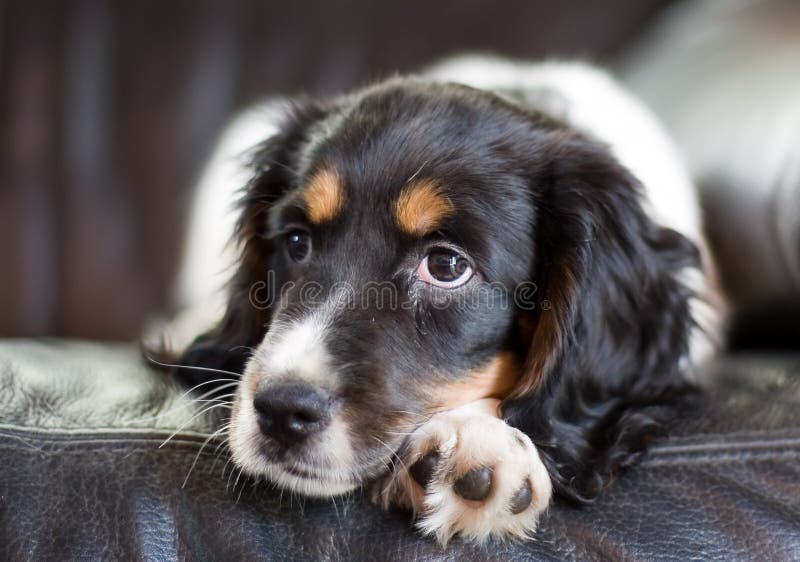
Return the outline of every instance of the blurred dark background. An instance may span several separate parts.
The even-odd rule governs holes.
[[[237,110],[269,94],[337,93],[395,72],[414,70],[443,56],[466,51],[481,51],[528,59],[577,57],[612,66],[666,121],[704,189],[706,207],[712,215],[711,236],[724,262],[725,283],[742,306],[762,316],[757,335],[769,345],[781,338],[800,346],[800,65],[800,3],[795,0],[618,0],[597,2],[573,0],[348,1],[194,0],[0,0],[0,336],[69,336],[109,339],[136,339],[146,321],[168,309],[172,283],[178,267],[191,188],[221,129]],[[791,317],[788,329],[774,319]]]
[[[176,271],[190,189],[221,128],[236,109],[268,93],[335,93],[396,71],[412,70],[441,56],[464,50],[480,50],[527,58],[574,55],[602,61],[615,56],[667,2],[663,0],[620,0],[609,2],[523,0],[494,2],[476,0],[379,2],[368,0],[338,2],[300,1],[119,0],[5,0],[0,10],[0,336],[60,335],[116,339],[137,337],[144,321],[167,306],[171,280]]]

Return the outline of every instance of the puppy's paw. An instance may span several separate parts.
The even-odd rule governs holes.
[[[417,527],[425,533],[435,536],[444,545],[455,533],[475,542],[484,542],[490,537],[500,538],[527,537],[535,530],[539,515],[548,506],[552,492],[551,481],[536,449],[528,437],[498,418],[499,400],[485,399],[434,416],[410,435],[404,449],[402,462],[373,489],[373,500],[385,509],[395,505],[411,508],[417,517]]]

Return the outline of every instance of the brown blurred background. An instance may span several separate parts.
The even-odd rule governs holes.
[[[191,185],[223,124],[239,107],[269,93],[337,92],[396,71],[411,70],[435,58],[463,50],[481,50],[520,57],[577,56],[603,61],[615,56],[668,3],[663,0],[620,0],[609,2],[523,0],[498,2],[472,0],[380,2],[373,0],[325,1],[89,0],[5,0],[0,10],[0,336],[60,335],[116,339],[136,338],[145,320],[168,305],[170,282],[175,274]]]

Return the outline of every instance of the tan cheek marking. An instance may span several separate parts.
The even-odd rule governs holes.
[[[301,195],[309,219],[312,223],[317,224],[331,220],[340,212],[344,202],[344,196],[340,181],[337,173],[329,169],[322,169],[316,173],[306,187],[302,190]]]
[[[492,398],[503,399],[511,393],[518,381],[521,373],[521,369],[519,363],[511,352],[502,352],[494,357],[483,366],[466,375],[464,380],[450,384],[439,391],[439,399],[435,401],[438,409],[447,410],[485,398]]]
[[[437,229],[443,220],[453,212],[453,207],[436,182],[427,179],[417,181],[404,188],[397,200],[395,212],[398,226],[404,233],[414,236],[423,236]]]

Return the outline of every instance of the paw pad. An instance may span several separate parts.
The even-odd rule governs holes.
[[[487,498],[491,490],[493,472],[491,468],[485,467],[481,467],[469,471],[463,476],[456,480],[453,486],[453,490],[464,499],[476,501],[482,501]]]
[[[514,516],[524,511],[530,504],[532,500],[532,494],[530,484],[530,482],[526,479],[521,488],[518,489],[511,498],[509,506],[510,511]]]
[[[429,483],[433,480],[433,476],[440,460],[440,456],[438,452],[434,450],[427,453],[409,468],[409,473],[412,477],[421,487],[426,488]]]

